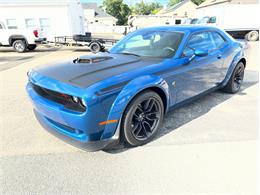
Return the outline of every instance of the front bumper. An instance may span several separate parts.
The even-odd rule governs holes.
[[[91,140],[85,141],[79,141],[72,138],[62,133],[60,127],[58,126],[56,126],[50,122],[49,122],[47,118],[41,115],[34,109],[34,113],[36,117],[36,118],[39,122],[48,132],[67,143],[81,149],[88,151],[95,151],[103,149],[110,148],[113,146],[117,145],[119,143],[119,139],[120,123],[119,123],[118,127],[114,136],[108,139],[101,140],[95,141],[89,141]]]
[[[46,130],[52,134],[70,144],[85,150],[89,151],[93,151],[102,149],[110,147],[113,145],[118,143],[119,135],[120,121],[117,125],[114,130],[114,134],[108,138],[101,138],[105,127],[97,126],[100,116],[100,112],[94,112],[93,108],[89,107],[89,113],[93,113],[90,116],[87,112],[81,113],[70,111],[64,108],[64,106],[62,105],[46,99],[40,96],[33,90],[32,85],[28,82],[26,89],[33,105],[36,117],[40,123]]]

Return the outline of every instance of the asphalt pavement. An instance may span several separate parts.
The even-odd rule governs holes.
[[[65,143],[46,132],[37,122],[32,111],[32,106],[25,91],[25,87],[27,80],[26,73],[30,68],[43,64],[74,58],[80,55],[87,55],[88,51],[80,50],[58,49],[54,51],[41,52],[36,50],[34,53],[18,54],[11,51],[0,52],[0,96],[1,134],[0,138],[1,148],[1,194],[144,194],[179,194],[183,195],[196,194],[232,194],[236,195],[243,194],[258,194],[257,187],[257,164],[259,117],[258,101],[259,97],[258,73],[259,69],[259,42],[248,43],[247,53],[248,61],[244,84],[241,91],[233,96],[219,91],[209,94],[195,102],[171,112],[165,117],[164,124],[155,140],[145,146],[134,148],[120,148],[111,151],[86,152]]]

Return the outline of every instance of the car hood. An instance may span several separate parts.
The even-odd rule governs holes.
[[[39,67],[34,70],[40,74],[62,82],[67,83],[74,85],[78,87],[85,88],[95,83],[113,76],[129,71],[145,67],[153,64],[158,63],[158,59],[151,60],[151,58],[143,58],[136,56],[132,55],[114,54],[105,54],[98,54],[90,56],[82,56],[79,58],[72,61],[69,61],[56,64],[52,64]]]

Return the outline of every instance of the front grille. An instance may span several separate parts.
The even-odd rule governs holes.
[[[87,109],[80,104],[81,103],[76,103],[72,101],[72,97],[69,95],[61,93],[51,90],[41,87],[32,83],[31,82],[32,87],[36,93],[44,98],[45,98],[54,102],[64,105],[64,107],[70,110],[81,112],[83,112]]]

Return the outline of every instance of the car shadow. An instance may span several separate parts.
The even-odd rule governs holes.
[[[60,49],[61,49],[61,47],[57,47],[41,46],[42,47],[37,47],[35,50],[23,52],[24,53],[19,53],[12,48],[13,47],[8,47],[2,48],[0,49],[0,53],[15,53],[19,54],[23,55],[21,54],[32,53],[38,53],[51,52],[56,51]]]
[[[228,94],[218,90],[218,91],[210,93],[195,101],[185,105],[177,109],[171,111],[166,114],[161,128],[157,135],[151,142],[152,142],[176,130],[180,127],[196,119],[209,112],[213,108],[224,102],[234,96],[233,94]],[[248,94],[244,90],[258,83],[258,71],[251,71],[249,70],[245,72],[245,79],[240,91],[240,92],[235,95],[243,96]],[[130,149],[133,147],[127,147],[123,145],[125,144],[120,143],[112,149],[106,150],[103,151],[112,154],[120,153]]]
[[[90,49],[86,48],[77,48],[72,51],[74,52],[91,52]]]

